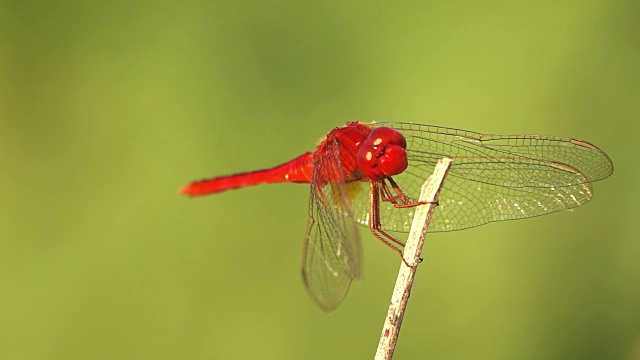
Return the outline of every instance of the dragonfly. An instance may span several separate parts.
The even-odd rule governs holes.
[[[492,222],[529,218],[578,207],[590,201],[593,195],[592,183],[609,177],[613,172],[613,162],[603,151],[589,142],[567,137],[508,134],[485,134],[464,130],[416,123],[384,122],[365,123],[353,121],[341,127],[336,127],[320,140],[315,150],[272,168],[195,181],[181,188],[180,193],[191,197],[212,194],[253,185],[285,182],[310,184],[308,216],[303,248],[302,276],[308,293],[322,310],[329,312],[337,308],[348,292],[352,281],[362,279],[362,253],[359,225],[368,226],[374,236],[401,254],[404,242],[399,238],[410,229],[421,186],[431,173],[437,161],[442,158],[451,158],[453,162],[440,193],[438,205],[429,225],[429,232],[443,232],[467,229]]]

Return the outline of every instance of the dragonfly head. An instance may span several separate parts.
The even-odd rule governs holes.
[[[379,127],[372,130],[364,141],[359,150],[357,156],[357,163],[360,170],[364,176],[372,180],[382,180],[388,177],[402,173],[407,168],[408,164],[406,152],[406,140],[400,132],[394,129],[387,127]]]

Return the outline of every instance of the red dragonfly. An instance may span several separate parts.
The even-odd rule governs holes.
[[[409,232],[421,185],[432,172],[437,160],[447,156],[453,163],[440,194],[439,202],[429,227],[430,232],[460,230],[496,221],[529,218],[579,206],[589,201],[593,196],[592,182],[606,178],[613,173],[613,164],[605,153],[590,143],[578,139],[551,136],[482,134],[463,130],[410,123],[372,123],[348,122],[346,126],[334,128],[314,150],[273,168],[196,181],[182,188],[180,193],[190,196],[199,196],[252,185],[285,182],[310,183],[309,215],[304,242],[302,273],[308,293],[324,311],[333,311],[347,295],[352,280],[362,278],[362,255],[358,224],[368,226],[373,235],[400,253],[404,243],[397,238],[397,234]]]

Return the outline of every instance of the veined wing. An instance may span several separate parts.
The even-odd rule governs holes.
[[[340,145],[333,139],[327,139],[327,153],[321,156],[315,155],[314,160],[314,169],[311,185],[308,221],[303,253],[302,275],[307,289],[311,296],[324,311],[332,311],[339,305],[346,295],[353,279],[361,279],[362,269],[362,252],[358,225],[355,221],[348,192],[349,184],[342,182],[326,182],[325,179],[345,179],[345,174],[341,173],[342,162],[348,154],[340,154]]]
[[[373,126],[389,126],[401,131],[407,139],[407,150],[409,166],[405,172],[393,178],[405,193],[415,200],[419,194],[420,187],[431,173],[437,160],[443,157],[451,158],[453,163],[440,195],[439,203],[429,227],[429,231],[450,231],[468,228],[495,221],[529,218],[576,207],[588,202],[593,194],[592,183],[610,176],[613,171],[613,164],[607,155],[595,146],[585,141],[570,138],[534,135],[513,135],[483,134],[462,130],[409,123],[377,123]],[[409,231],[413,215],[413,208],[397,209],[388,203],[381,203],[382,225],[386,230],[404,232]],[[368,209],[366,194],[354,201],[354,211],[360,224],[368,224]]]

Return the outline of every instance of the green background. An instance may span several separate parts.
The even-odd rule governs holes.
[[[250,188],[192,200],[179,196],[176,190],[190,180],[277,165],[313,148],[320,137],[349,120],[410,121],[487,132],[562,135],[591,141],[609,153],[617,169],[611,178],[596,184],[594,201],[581,208],[534,219],[491,224],[467,231],[429,235],[396,352],[397,359],[637,359],[640,355],[640,163],[640,6],[638,1],[534,1],[530,2],[488,1],[411,2],[189,1],[180,2],[0,1],[0,359],[357,359],[373,357],[399,264],[399,257],[362,229],[365,257],[365,280],[355,285],[336,312],[325,315],[308,297],[300,277],[301,248],[307,213],[308,185],[282,184]]]

